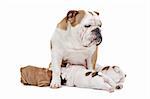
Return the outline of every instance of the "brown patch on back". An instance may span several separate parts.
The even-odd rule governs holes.
[[[64,20],[60,20],[62,21],[57,24],[57,28],[59,28],[63,30],[67,30],[68,22],[69,21],[73,27],[80,23],[83,18],[85,15],[85,11],[84,10],[74,11],[76,10],[72,10],[68,12],[66,17],[64,18],[62,19]]]

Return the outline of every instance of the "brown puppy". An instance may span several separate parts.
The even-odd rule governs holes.
[[[52,75],[52,71],[49,70],[45,68],[40,68],[33,66],[27,65],[29,66],[23,67],[20,69],[21,75],[21,83],[23,83],[25,85],[32,85],[41,87],[45,86],[49,86],[51,81]]]

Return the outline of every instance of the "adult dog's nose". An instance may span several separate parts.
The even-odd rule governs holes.
[[[92,30],[92,33],[97,36],[96,37],[95,40],[99,43],[95,44],[98,46],[102,41],[102,39],[101,30],[99,28],[94,28],[96,29]]]
[[[99,28],[94,28],[96,29],[92,30],[92,32],[96,33],[100,33],[101,32]]]
[[[92,33],[96,35],[96,39],[102,39],[101,32],[102,31],[98,28],[97,28],[93,30],[92,29]]]

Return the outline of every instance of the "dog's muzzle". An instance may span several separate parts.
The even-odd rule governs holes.
[[[92,30],[92,33],[97,37],[93,39],[96,41],[96,46],[97,46],[102,42],[102,38],[101,31],[99,28],[95,28],[97,29]]]

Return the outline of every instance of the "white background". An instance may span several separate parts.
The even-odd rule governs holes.
[[[117,99],[136,98],[141,98],[146,99],[150,98],[150,95],[148,95],[148,91],[150,88],[150,66],[149,62],[150,58],[150,11],[150,2],[143,0],[9,0],[4,1],[1,0],[0,3],[0,99],[6,99],[10,98],[17,99],[31,99],[36,98],[49,99],[64,98],[62,99],[71,98],[91,98],[108,99],[113,98]],[[93,10],[100,12],[100,17],[103,23],[102,28],[103,41],[99,48],[98,63],[102,65],[116,65],[120,66],[127,75],[127,78],[123,89],[110,94],[104,91],[88,89],[65,87],[55,90],[51,89],[48,87],[44,88],[23,86],[20,82],[20,74],[19,70],[21,65],[27,65],[29,64],[43,67],[47,67],[50,61],[50,49],[49,43],[51,35],[55,28],[57,23],[66,15],[67,11],[72,9],[76,9]]]

